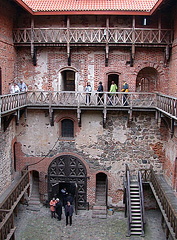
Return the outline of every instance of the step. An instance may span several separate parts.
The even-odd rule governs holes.
[[[132,219],[132,221],[133,225],[134,223],[139,224],[140,223],[141,225],[141,219],[137,220],[136,219]]]
[[[138,232],[131,231],[130,234],[133,235],[142,235],[142,231],[136,231]]]
[[[134,228],[132,229],[137,228],[141,228],[142,229],[141,223],[131,223],[131,228]]]
[[[94,205],[92,209],[94,210],[95,209],[96,210],[101,209],[104,210],[102,209],[107,210],[107,207],[106,206]]]

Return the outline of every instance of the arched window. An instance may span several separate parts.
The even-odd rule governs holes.
[[[61,136],[64,137],[72,137],[73,139],[74,135],[74,122],[72,120],[68,119],[65,119],[61,121]]]

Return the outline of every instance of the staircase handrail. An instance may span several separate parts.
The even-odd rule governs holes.
[[[177,214],[171,204],[171,203],[165,193],[158,181],[154,170],[151,170],[151,182],[158,197],[165,212],[168,220],[171,224],[171,226],[175,234],[176,239],[177,237]]]
[[[142,229],[143,234],[144,232],[145,219],[145,215],[144,202],[144,196],[143,191],[142,180],[141,173],[142,172],[138,171],[138,180],[140,196],[140,205],[141,215],[142,219],[141,217]]]
[[[130,235],[131,226],[130,225],[132,221],[131,206],[130,191],[130,171],[128,166],[126,163],[126,199],[127,209],[128,225],[128,235]]]
[[[14,227],[13,214],[16,207],[20,200],[24,194],[23,192],[26,191],[29,186],[29,177],[28,168],[24,169],[23,169],[21,173],[21,177],[10,192],[1,203],[0,206],[0,211],[4,213],[0,215],[2,218],[0,224],[0,239],[4,240],[8,237],[7,236]]]

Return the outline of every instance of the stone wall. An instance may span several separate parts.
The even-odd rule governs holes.
[[[72,140],[62,139],[60,135],[60,120],[61,116],[55,111],[55,123],[52,128],[49,124],[49,118],[45,111],[30,111],[29,109],[27,120],[21,119],[20,124],[17,130],[17,150],[16,148],[18,171],[26,164],[32,164],[39,161],[38,164],[31,165],[30,169],[35,170],[39,172],[41,184],[40,189],[42,195],[47,190],[45,178],[49,165],[58,155],[66,154],[75,154],[84,161],[87,166],[88,174],[90,178],[88,186],[88,201],[93,204],[95,200],[94,190],[95,188],[95,177],[98,172],[103,172],[107,174],[108,178],[108,201],[110,205],[116,205],[121,204],[122,200],[123,186],[123,177],[125,173],[125,164],[128,164],[133,174],[136,175],[138,168],[149,168],[152,164],[154,169],[161,173],[162,165],[157,155],[153,150],[152,146],[156,144],[163,144],[160,132],[155,119],[154,113],[140,113],[138,112],[133,114],[133,122],[127,126],[128,114],[123,112],[109,112],[107,120],[106,127],[103,129],[102,120],[102,116],[101,112],[96,112],[85,111],[82,115],[82,124],[81,128],[75,127],[75,136]],[[74,112],[73,119],[74,121]]]
[[[0,194],[4,192],[11,183],[12,179],[13,181],[14,173],[14,158],[13,145],[15,137],[15,121],[12,121],[12,122],[6,131],[7,132],[0,131],[0,183],[1,181],[0,188]]]

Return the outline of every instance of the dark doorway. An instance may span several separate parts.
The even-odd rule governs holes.
[[[86,168],[82,162],[81,160],[74,156],[70,155],[62,155],[53,160],[49,167],[48,172],[48,193],[49,201],[53,197],[57,197],[61,198],[62,197],[61,193],[61,189],[66,188],[67,192],[72,194],[72,195],[75,199],[76,200],[75,205],[77,205],[78,209],[86,209],[87,205],[87,173]]]
[[[107,207],[107,175],[103,173],[98,173],[96,176],[96,205],[101,205],[105,206],[106,205]]]
[[[118,88],[119,86],[119,75],[115,74],[109,74],[108,77],[108,92],[109,92],[112,81],[114,81],[114,82],[117,86]]]
[[[62,89],[60,90],[65,91],[75,91],[75,72],[71,70],[66,70],[62,72],[61,74],[62,78],[61,81],[62,83],[61,82]]]

